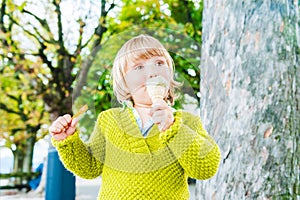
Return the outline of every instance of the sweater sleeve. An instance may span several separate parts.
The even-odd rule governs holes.
[[[65,167],[73,173],[78,176],[88,179],[92,179],[97,177],[101,175],[103,167],[104,156],[105,152],[104,147],[105,149],[105,141],[104,137],[101,132],[100,127],[100,122],[101,120],[99,116],[95,126],[92,134],[88,142],[86,144],[80,139],[78,131],[64,140],[60,141],[56,141],[53,137],[52,140],[52,144],[57,148],[60,159]],[[91,151],[95,150],[95,146],[97,146],[97,153],[94,153]]]
[[[200,118],[191,114],[185,113],[181,113],[175,116],[175,121],[171,127],[166,131],[162,133],[161,138],[163,142],[167,144],[170,149],[176,157],[183,168],[188,175],[189,176],[200,180],[204,180],[212,177],[217,171],[219,166],[220,158],[220,151],[218,146],[213,139],[203,128]]]

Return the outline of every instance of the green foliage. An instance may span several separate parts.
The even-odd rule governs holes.
[[[195,1],[195,2],[191,0],[190,1],[170,0],[165,0],[165,4],[166,2],[169,6],[169,8],[171,11],[171,17],[173,17],[177,23],[182,24],[184,24],[185,28],[185,32],[196,41],[200,44],[201,44],[202,26],[202,17],[203,5],[203,1]]]
[[[7,0],[2,4],[6,6],[5,12],[0,15],[6,18],[0,25],[0,39],[5,46],[0,62],[0,74],[3,79],[1,87],[4,92],[21,100],[19,102],[8,97],[3,98],[5,107],[16,110],[21,109],[24,114],[22,118],[16,114],[1,110],[3,122],[1,133],[11,136],[14,129],[25,129],[27,124],[33,126],[54,120],[59,114],[72,113],[72,102],[74,111],[84,104],[88,104],[90,109],[81,121],[81,125],[87,129],[83,133],[89,134],[96,116],[100,112],[109,108],[116,103],[111,84],[111,69],[115,54],[123,43],[132,37],[142,33],[150,34],[157,38],[166,46],[173,58],[176,68],[175,78],[184,83],[181,90],[193,97],[199,90],[200,75],[199,71],[203,4],[190,1],[168,0],[160,1],[156,0],[148,1],[137,0],[133,2],[125,0],[116,5],[104,0],[105,6],[100,15],[90,16],[91,11],[84,15],[76,15],[75,24],[70,27],[62,22],[66,15],[62,14],[61,2],[57,1],[40,3],[40,9],[48,11],[43,15],[36,15],[34,11],[34,4],[23,0],[20,4]],[[181,108],[185,100],[181,95],[174,107]],[[94,27],[86,27],[92,22],[96,22]],[[81,7],[77,9],[87,10],[92,8]],[[79,92],[79,97],[74,96],[74,92]],[[16,141],[9,141],[10,145]],[[51,120],[49,114],[54,117]]]
[[[45,111],[45,105],[41,98],[40,94],[38,92],[38,86],[37,82],[33,82],[37,76],[37,74],[41,74],[42,71],[35,68],[30,73],[23,71],[28,65],[35,66],[35,63],[29,62],[20,62],[19,64],[22,69],[16,68],[12,68],[9,66],[5,66],[0,76],[1,81],[0,86],[0,93],[3,94],[0,100],[0,118],[1,122],[0,129],[0,138],[4,139],[5,141],[4,145],[12,150],[15,157],[25,157],[26,153],[28,155],[27,159],[32,160],[33,146],[35,142],[42,138],[47,134],[46,130],[41,129],[42,124],[48,123],[48,115]],[[23,170],[22,162],[18,167],[15,164],[14,170]],[[27,169],[31,169],[31,166],[23,166]],[[30,160],[27,164],[31,165]],[[19,159],[23,161],[23,158]]]
[[[197,106],[199,106],[199,99],[196,95],[197,91],[199,91],[199,80],[200,74],[198,66],[200,62],[200,49],[199,45],[196,41],[180,32],[169,29],[156,28],[152,27],[148,28],[142,28],[134,26],[129,30],[127,30],[114,35],[102,45],[94,59],[93,65],[91,67],[88,76],[86,87],[79,98],[76,101],[75,107],[78,109],[84,104],[88,104],[91,112],[88,112],[80,124],[84,128],[82,132],[90,133],[91,129],[87,129],[86,127],[93,127],[93,124],[98,113],[110,107],[120,107],[116,99],[113,94],[112,88],[111,71],[114,59],[117,52],[126,41],[140,34],[148,34],[152,35],[161,41],[166,47],[173,58],[176,72],[175,75],[175,79],[180,82],[184,83],[182,87],[178,90],[179,97],[175,103],[175,108],[182,108],[184,104],[189,104],[183,95],[183,94],[187,94],[191,97],[197,99]],[[183,26],[179,25],[176,30],[183,30]]]

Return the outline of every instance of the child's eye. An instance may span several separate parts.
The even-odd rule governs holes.
[[[144,68],[144,66],[140,65],[138,66],[137,67],[136,65],[135,70],[140,70]]]
[[[156,66],[161,66],[165,64],[163,61],[157,61],[156,64]]]

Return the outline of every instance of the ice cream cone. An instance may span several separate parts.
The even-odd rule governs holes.
[[[159,100],[163,100],[166,93],[168,87],[168,83],[167,83],[166,79],[161,76],[157,76],[157,77],[152,78],[148,80],[146,84],[148,95],[149,95],[151,99],[153,104],[155,104],[155,102]]]

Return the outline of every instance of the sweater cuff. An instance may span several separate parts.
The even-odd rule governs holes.
[[[79,140],[79,131],[76,130],[75,133],[69,136],[65,139],[60,141],[56,140],[53,136],[51,139],[52,145],[57,148],[60,147],[66,146],[70,144],[74,143],[74,142]]]
[[[166,130],[167,131],[161,132],[159,136],[161,141],[165,144],[167,144],[171,139],[175,137],[175,136],[182,124],[182,113],[183,112],[179,111],[177,113],[176,111],[174,118],[174,123]]]

